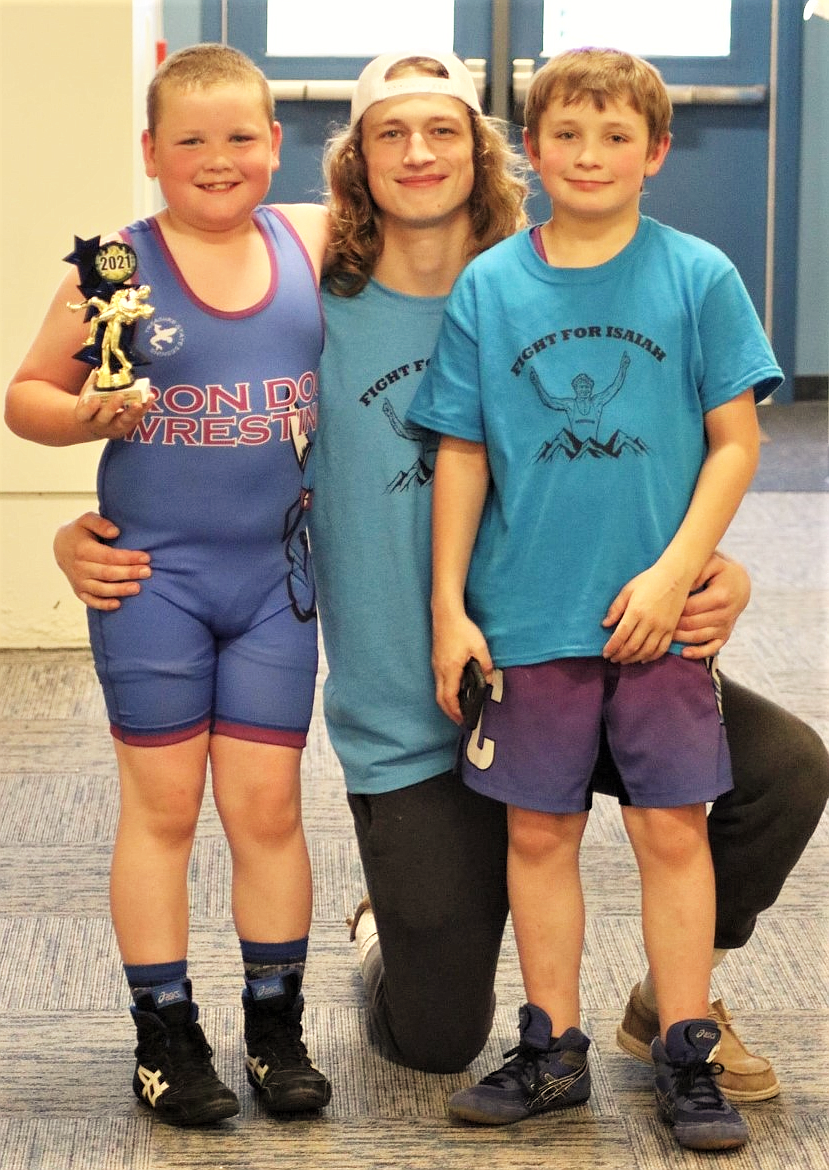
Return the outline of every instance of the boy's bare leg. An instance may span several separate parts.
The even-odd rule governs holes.
[[[561,1035],[569,1028],[580,1028],[579,974],[584,937],[585,911],[579,872],[579,848],[587,821],[587,813],[560,815],[510,807],[508,811],[509,843],[507,870],[511,913],[527,1001],[543,1009],[551,1019],[555,1038]]]
[[[299,749],[214,734],[210,749],[214,797],[233,857],[232,913],[240,941],[246,981],[242,995],[245,1021],[247,1079],[268,1112],[278,1117],[288,1113],[314,1111],[328,1104],[332,1089],[325,1076],[311,1064],[302,1036],[303,997],[301,991],[312,911],[311,867],[302,823]]]
[[[189,906],[187,883],[188,865],[203,794],[208,738],[207,732],[178,744],[158,747],[137,747],[114,741],[119,768],[121,798],[120,811],[111,867],[110,896],[112,919],[123,961],[128,964],[152,964],[180,960],[187,955]]]
[[[309,934],[312,905],[312,884],[310,863],[302,823],[300,785],[300,749],[213,735],[210,748],[216,806],[228,840],[233,861],[232,908],[238,937],[252,941],[271,942],[301,939]]]
[[[645,946],[656,991],[659,1020],[663,1039],[668,1027],[679,1020],[706,1017],[708,1013],[710,976],[713,947],[715,911],[715,885],[707,834],[705,805],[699,804],[679,808],[657,809],[623,807],[623,818],[638,863],[642,887],[642,915]]]
[[[708,817],[708,832],[716,876],[717,908],[714,965],[750,939],[760,913],[773,904],[819,822],[829,795],[829,753],[817,733],[789,711],[722,675],[723,710],[729,742],[734,789],[715,800]],[[769,1059],[748,1050],[733,1027],[728,1009],[718,1000],[708,1008],[723,1032],[718,1060],[725,1068],[718,1081],[726,1095],[734,1101],[762,1101],[776,1096],[781,1088]],[[640,1059],[649,1059],[649,1043],[657,1028],[656,1005],[651,977],[647,974],[633,989],[617,1034],[621,1048]]]

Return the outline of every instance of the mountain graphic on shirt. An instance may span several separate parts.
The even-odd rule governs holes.
[[[433,469],[428,467],[422,460],[418,460],[409,470],[401,470],[387,486],[386,491],[391,492],[406,491],[412,488],[424,486],[430,482],[434,474]]]
[[[535,462],[551,462],[560,456],[570,462],[585,458],[600,459],[609,458],[618,459],[627,453],[639,457],[647,454],[649,449],[646,443],[639,438],[631,436],[620,430],[616,430],[604,444],[592,437],[581,442],[568,428],[564,428],[554,438],[543,443],[535,458]]]

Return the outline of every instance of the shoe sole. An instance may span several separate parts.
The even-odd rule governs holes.
[[[716,1126],[710,1127],[707,1133],[694,1133],[694,1127],[688,1127],[687,1131],[673,1123],[659,1112],[660,1119],[672,1129],[678,1144],[684,1148],[708,1151],[724,1150],[738,1148],[746,1144],[749,1137],[747,1130],[740,1134],[718,1131]]]
[[[716,1151],[734,1149],[745,1145],[748,1139],[746,1138],[727,1140],[711,1140],[707,1141],[699,1140],[684,1140],[677,1135],[677,1143],[683,1148],[704,1151]]]
[[[728,1100],[738,1103],[745,1103],[758,1102],[772,1099],[780,1094],[781,1087],[776,1077],[773,1084],[762,1089],[750,1090],[736,1089],[723,1085],[720,1078],[716,1078],[721,1091]],[[650,1047],[626,1032],[620,1024],[616,1032],[616,1039],[617,1045],[620,1049],[641,1062],[652,1065],[653,1063],[650,1051]]]
[[[450,1119],[491,1126],[498,1126],[512,1124],[529,1118],[532,1114],[522,1114],[516,1117],[510,1117],[496,1116],[469,1108],[470,1109],[448,1107],[447,1112]]]
[[[506,1117],[502,1114],[497,1115],[469,1106],[455,1106],[450,1103],[447,1107],[447,1114],[451,1119],[486,1125],[496,1126],[512,1124],[549,1113],[577,1107],[586,1103],[589,1099],[589,1093],[581,1099],[569,1101],[557,1101],[544,1107],[520,1113],[519,1115]]]
[[[273,1104],[269,1101],[267,1093],[256,1085],[252,1085],[255,1094],[261,1102],[264,1109],[273,1116],[279,1116],[283,1114],[304,1113],[317,1111],[328,1105],[331,1099],[331,1086],[327,1085],[325,1092],[298,1092],[292,1097],[285,1094],[278,1104]]]
[[[156,1117],[160,1123],[179,1128],[187,1128],[205,1126],[217,1123],[239,1114],[240,1108],[238,1103],[227,1102],[220,1107],[214,1107],[201,1113],[183,1118],[178,1118],[166,1115],[156,1107],[152,1106],[145,1100],[139,1097],[139,1103]]]

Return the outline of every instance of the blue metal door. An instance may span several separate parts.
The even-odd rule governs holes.
[[[671,88],[675,108],[672,149],[659,175],[649,183],[643,211],[676,227],[710,240],[726,252],[738,267],[767,330],[788,382],[776,395],[778,401],[791,400],[794,366],[802,3],[798,0],[732,0],[731,51],[727,57],[650,57]],[[540,66],[543,0],[511,0],[512,57],[531,59]],[[548,214],[542,199],[536,205],[539,217]],[[603,44],[600,27],[591,43]],[[688,21],[695,20],[693,4],[688,4]],[[627,0],[628,11],[636,0]]]
[[[733,0],[731,51],[727,57],[652,58],[671,87],[675,106],[673,146],[665,166],[650,186],[642,207],[649,215],[708,239],[722,248],[737,264],[789,381],[776,398],[790,401],[794,364],[801,20],[801,0]],[[544,0],[455,0],[455,51],[465,59],[480,59],[486,78],[486,103],[492,113],[520,121],[521,79],[545,61],[541,55]],[[250,54],[270,77],[284,82],[354,81],[368,58],[340,57],[275,57],[266,55],[266,0],[203,0],[203,40],[225,40]],[[320,165],[323,145],[332,128],[348,120],[347,83],[341,97],[333,100],[277,100],[277,114],[284,131],[281,169],[275,179],[270,198],[283,201],[319,199],[321,191]],[[542,193],[536,193],[530,208],[535,219],[545,218],[549,211]],[[351,17],[359,21],[360,0],[351,0]],[[592,43],[603,44],[599,28]]]
[[[321,148],[334,127],[348,122],[349,98],[329,100],[318,96],[326,90],[317,83],[328,81],[353,82],[371,57],[296,57],[268,56],[265,51],[267,30],[267,0],[202,0],[202,39],[206,41],[224,41],[246,52],[263,70],[268,77],[283,83],[305,80],[316,84],[308,89],[313,96],[306,100],[292,95],[281,100],[277,89],[277,117],[283,128],[282,163],[271,190],[271,198],[276,201],[315,201],[321,196]],[[455,52],[464,59],[480,59],[484,68],[490,55],[491,19],[489,0],[455,0]],[[360,0],[354,0],[348,5],[352,20],[360,20]],[[428,28],[418,35],[417,47],[429,46]],[[389,45],[387,49],[406,48],[405,44]],[[285,4],[301,4],[301,0],[285,0]],[[309,38],[313,44],[313,27],[309,24]],[[283,92],[291,94],[291,85],[284,85]],[[336,93],[333,85],[327,92]]]

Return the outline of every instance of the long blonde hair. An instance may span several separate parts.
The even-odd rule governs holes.
[[[340,296],[355,296],[367,285],[383,249],[382,217],[369,191],[366,164],[362,153],[361,121],[354,127],[345,127],[328,141],[323,158],[327,202],[330,214],[331,230],[325,273],[331,291]],[[473,138],[474,183],[469,202],[471,225],[467,261],[515,232],[526,224],[524,205],[528,189],[526,161],[510,146],[504,123],[484,116],[467,107]],[[414,68],[426,75],[442,76],[445,67],[430,58],[415,57],[399,62],[397,68],[401,72]]]

